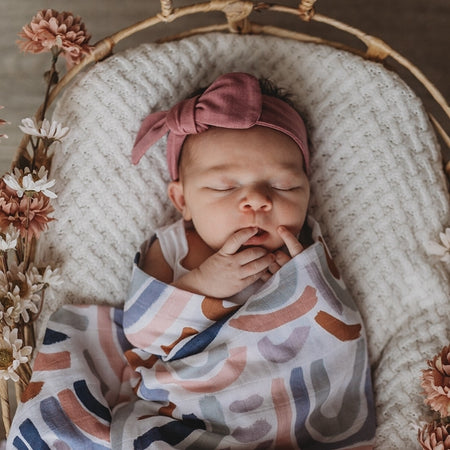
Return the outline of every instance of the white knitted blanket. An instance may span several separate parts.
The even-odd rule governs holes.
[[[378,449],[418,449],[413,427],[424,410],[420,393],[420,370],[426,366],[425,361],[449,341],[449,274],[440,263],[434,264],[426,253],[424,244],[449,224],[449,203],[436,139],[419,100],[397,76],[377,64],[329,47],[295,42],[274,37],[209,34],[166,44],[147,44],[114,56],[81,75],[59,100],[54,117],[72,129],[54,158],[52,177],[57,179],[56,219],[41,240],[40,260],[62,266],[65,283],[47,304],[42,321],[62,303],[94,302],[121,305],[126,296],[134,253],[155,228],[176,217],[165,193],[167,177],[163,142],[145,156],[137,167],[130,165],[130,152],[141,121],[151,110],[166,109],[198,87],[229,71],[245,71],[270,78],[293,93],[298,107],[306,119],[312,145],[312,213],[319,222],[342,275],[359,306],[367,327],[376,396],[378,420]]]

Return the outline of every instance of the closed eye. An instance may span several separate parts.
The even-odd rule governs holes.
[[[231,191],[236,188],[232,187],[234,186],[208,186],[210,187],[206,187],[206,189],[217,192],[224,192]]]
[[[297,190],[301,188],[301,186],[273,186],[272,185],[273,189],[280,191],[293,191]]]

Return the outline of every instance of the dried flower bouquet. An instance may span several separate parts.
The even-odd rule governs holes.
[[[7,380],[14,382],[15,394],[18,398],[31,377],[30,362],[34,348],[33,322],[37,319],[44,303],[44,292],[62,282],[58,269],[35,266],[33,260],[34,245],[53,218],[49,215],[54,211],[50,201],[57,196],[53,190],[56,181],[47,179],[52,154],[56,146],[69,133],[69,128],[55,121],[51,122],[45,118],[50,94],[59,79],[57,64],[59,57],[65,59],[67,69],[80,62],[84,55],[89,54],[92,48],[89,44],[90,35],[86,31],[84,23],[70,12],[58,12],[52,9],[46,9],[38,12],[19,34],[18,46],[22,51],[30,53],[51,52],[51,68],[44,74],[47,85],[43,104],[36,117],[23,119],[19,129],[26,135],[26,146],[14,168],[0,179],[0,394],[3,422],[7,434],[10,426],[10,395]],[[7,121],[0,119],[0,125],[6,125]],[[6,134],[0,134],[0,138],[7,138]]]
[[[422,377],[422,386],[424,390],[425,402],[432,409],[434,417],[431,422],[424,425],[418,432],[418,440],[424,450],[446,450],[450,449],[450,345],[444,347],[433,359],[428,361],[429,369],[423,370]]]

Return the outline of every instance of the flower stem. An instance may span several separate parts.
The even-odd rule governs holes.
[[[6,436],[8,436],[10,428],[11,421],[10,416],[10,407],[8,389],[8,380],[2,379],[0,381],[0,399],[2,414],[2,419],[5,430]]]
[[[6,274],[7,270],[7,255],[6,251],[2,251],[1,253],[2,253],[0,260],[1,268],[0,266],[0,271],[1,271]]]
[[[24,261],[25,269],[29,268],[28,267],[29,262],[31,241],[29,237],[29,219],[30,209],[31,197],[27,195],[27,202],[26,223],[26,229],[25,240],[24,257]]]
[[[42,122],[44,119],[47,111],[51,89],[53,85],[57,83],[58,73],[56,68],[56,64],[61,50],[56,47],[52,49],[53,58],[51,67],[47,74],[47,85],[43,105],[38,118],[38,122]],[[43,141],[38,138],[35,145],[32,144],[33,152],[31,166],[31,170],[34,170],[36,167],[36,161],[40,161],[41,159],[39,154],[44,146],[43,152],[45,156],[47,147]]]
[[[48,78],[47,87],[45,95],[44,102],[42,110],[40,114],[39,120],[41,121],[44,119],[48,105],[49,98],[51,87],[54,83],[54,78],[57,73],[56,67],[57,59],[58,61],[59,52],[53,52],[53,55],[51,68],[48,74]]]

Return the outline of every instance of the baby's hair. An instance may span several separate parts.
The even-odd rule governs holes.
[[[292,100],[292,94],[285,89],[277,86],[273,81],[267,78],[259,78],[258,81],[260,86],[261,92],[264,95],[271,96],[279,99],[283,101],[293,108],[297,110]],[[194,97],[203,94],[208,87],[203,87],[197,89],[186,97],[189,98]]]
[[[261,91],[263,95],[271,96],[280,99],[286,103],[294,109],[297,109],[292,100],[292,94],[285,89],[274,84],[274,82],[269,79],[265,78],[258,79]]]

